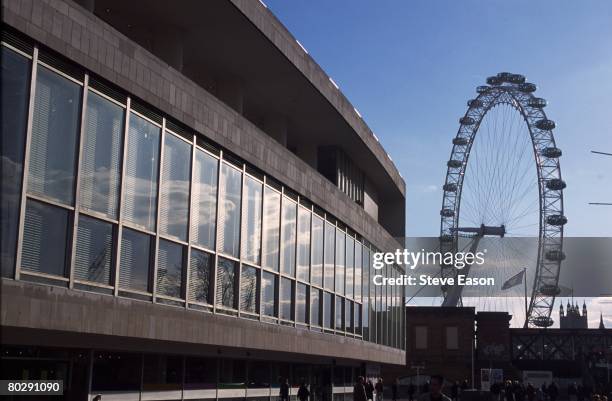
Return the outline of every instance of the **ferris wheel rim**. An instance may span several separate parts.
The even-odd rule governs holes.
[[[552,325],[551,313],[558,290],[561,263],[564,258],[563,247],[563,227],[568,222],[564,214],[563,195],[565,183],[562,179],[559,158],[562,154],[556,143],[553,132],[555,125],[547,116],[543,109],[546,105],[546,100],[533,96],[537,86],[525,81],[523,76],[516,74],[500,73],[487,79],[488,85],[477,87],[478,96],[468,102],[468,109],[460,121],[459,129],[453,140],[453,145],[447,167],[442,202],[440,232],[440,247],[456,252],[458,240],[458,226],[461,209],[461,203],[465,173],[474,141],[484,118],[493,108],[506,103],[519,112],[527,126],[535,160],[539,201],[538,251],[535,275],[525,324],[541,327],[547,327]],[[442,266],[442,276],[455,275],[455,270]]]

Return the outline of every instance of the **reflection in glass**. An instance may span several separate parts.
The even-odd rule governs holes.
[[[336,240],[335,281],[336,285],[335,287],[335,291],[343,295],[345,294],[345,233],[338,229],[336,232]]]
[[[159,157],[160,128],[147,120],[131,113],[128,137],[127,159],[125,163],[125,181],[123,199],[123,217],[127,220],[150,231],[154,231],[156,222],[158,173]]]
[[[360,335],[362,334],[362,328],[361,321],[362,323],[361,317],[362,305],[355,303],[354,306],[354,316],[353,321],[355,332],[355,334]]]
[[[157,264],[157,283],[156,294],[177,298],[182,298],[183,263],[183,246],[166,240],[160,239],[159,244]]]
[[[68,253],[69,226],[70,222],[69,212],[65,209],[31,200],[27,200],[24,226],[21,268],[25,270],[61,276],[66,276]]]
[[[164,139],[162,178],[162,184],[160,194],[160,233],[176,237],[184,242],[187,238],[187,225],[189,209],[189,201],[191,158],[191,145],[176,136],[166,132]]]
[[[335,248],[335,235],[336,231],[334,226],[326,222],[325,227],[325,236],[324,240],[325,244],[324,253],[324,285],[326,290],[334,291],[334,278]]]
[[[297,278],[306,282],[308,282],[309,278],[310,254],[310,236],[311,214],[309,210],[299,207],[298,212],[298,239],[297,262]]]
[[[110,283],[110,279],[113,251],[112,253],[113,239],[113,226],[109,223],[82,215],[79,218],[75,257],[74,275],[76,279],[90,281],[108,285]]]
[[[211,281],[213,258],[210,254],[191,248],[190,262],[189,301],[210,304],[211,303]]]
[[[124,124],[124,109],[120,106],[89,90],[87,100],[86,117],[83,138],[80,180],[81,179],[79,194],[80,206],[84,209],[99,212],[112,219],[116,219],[118,207],[121,159]]]
[[[363,276],[362,269],[362,246],[360,242],[355,242],[355,267],[354,290],[354,297],[357,302],[362,302],[362,284]]]
[[[335,307],[335,317],[336,315],[335,324],[335,329],[338,330],[344,331],[345,330],[344,321],[344,300],[341,296],[336,296],[335,299],[336,300]]]
[[[0,169],[1,179],[0,206],[0,218],[2,222],[0,226],[0,256],[1,276],[6,277],[13,277],[14,273],[18,229],[24,154],[30,80],[30,60],[2,45],[0,58],[1,68],[1,117],[0,121],[2,136],[0,140]]]
[[[282,212],[281,261],[281,271],[285,274],[289,275],[293,277],[295,274],[296,230],[297,204],[284,197],[282,204]]]
[[[280,304],[280,315],[281,319],[288,320],[293,320],[293,281],[287,278],[281,278]]]
[[[354,249],[355,242],[353,238],[348,235],[346,237],[346,279],[345,283],[346,289],[346,296],[352,298],[354,294],[354,254],[355,250]]]
[[[310,319],[311,317],[310,323],[313,325],[320,326],[322,325],[321,302],[321,296],[322,290],[311,288],[310,299]]]
[[[315,215],[312,216],[312,253],[311,276],[311,281],[312,285],[323,286],[323,246],[324,242],[323,235],[323,230],[324,224],[322,219]]]
[[[213,358],[191,357],[185,357],[185,389],[216,389],[217,385],[217,360]]]
[[[362,299],[363,303],[363,320],[362,320],[364,340],[370,340],[370,304],[371,300],[370,295],[370,282],[369,255],[369,251],[364,245],[362,249],[363,281],[363,295]]]
[[[149,285],[150,257],[153,239],[150,236],[130,229],[124,228],[122,232],[120,262],[120,287],[125,289],[149,292]]]
[[[276,316],[276,305],[275,298],[277,283],[277,276],[272,273],[264,271],[262,275],[261,298],[262,314],[268,316]]]
[[[259,265],[261,260],[261,235],[262,213],[262,183],[248,176],[245,179],[245,197],[244,226],[244,253],[243,257],[247,260],[251,262]]]
[[[280,202],[281,198],[280,194],[269,187],[266,186],[264,190],[265,201],[264,202],[264,227],[265,233],[264,262],[264,266],[277,272],[279,268],[279,249],[280,227]]]
[[[36,88],[32,127],[29,168],[28,191],[33,194],[47,196],[63,203],[72,204],[75,170],[77,137],[79,128],[81,101],[81,86],[40,65],[37,73]]]
[[[201,150],[196,148],[192,195],[193,199],[192,222],[192,231],[191,235],[193,243],[209,249],[214,249],[215,245],[216,212],[217,196],[218,166],[217,159]]]
[[[307,316],[308,318],[307,310],[308,300],[307,287],[305,284],[297,283],[296,286],[296,322],[301,323],[307,323]]]
[[[332,328],[333,314],[332,294],[328,292],[324,292],[323,299],[323,327],[328,329]]]
[[[243,264],[240,282],[240,310],[243,311],[253,313],[258,313],[257,300],[257,292],[258,270],[254,267]]]
[[[347,332],[351,332],[351,334],[354,330],[353,323],[354,314],[353,307],[353,302],[347,299],[345,301],[345,327]]]
[[[223,163],[221,171],[221,180],[220,184],[221,192],[220,198],[221,208],[219,220],[220,230],[220,251],[235,257],[239,257],[240,217],[241,191],[241,172],[227,164]]]
[[[236,282],[235,284],[236,272],[239,264],[231,260],[219,257],[218,259],[217,274],[216,297],[216,304],[229,308],[236,309],[235,298],[235,294]]]

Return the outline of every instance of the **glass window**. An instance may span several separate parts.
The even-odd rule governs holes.
[[[249,261],[258,265],[261,263],[261,235],[262,213],[262,183],[248,176],[245,179],[245,192],[244,231],[244,258]]]
[[[264,192],[265,199],[264,206],[264,219],[265,241],[265,246],[264,250],[265,254],[264,261],[264,266],[277,272],[279,268],[279,249],[280,227],[280,203],[281,197],[279,193],[266,186]]]
[[[363,334],[364,340],[370,341],[370,300],[371,302],[370,293],[370,282],[369,257],[369,252],[366,246],[362,246],[362,251],[363,277],[363,317],[362,321],[363,329]]]
[[[81,103],[81,86],[72,81],[57,74],[40,65],[37,75],[30,153],[28,187],[29,192],[33,194],[47,196],[63,203],[72,204],[73,199],[77,138],[79,127]]]
[[[323,284],[323,246],[324,242],[323,235],[323,220],[315,215],[313,215],[312,222],[312,253],[311,276],[311,283],[315,285],[322,286]]]
[[[93,360],[92,391],[140,391],[142,383],[142,354],[95,352]]]
[[[218,164],[217,159],[201,150],[196,148],[192,195],[193,199],[192,222],[192,243],[214,250],[215,244],[216,212],[217,198]]]
[[[280,305],[280,315],[281,319],[288,320],[294,320],[293,313],[293,280],[286,278],[281,278]]]
[[[321,302],[321,295],[322,291],[315,288],[311,288],[310,299],[310,316],[311,318],[310,323],[313,325],[320,326],[322,325]]]
[[[240,309],[243,311],[253,313],[258,313],[258,304],[257,300],[258,288],[257,284],[258,280],[258,270],[254,267],[246,265],[242,265],[242,269],[240,287]]]
[[[22,269],[61,276],[66,276],[70,233],[70,219],[68,210],[28,199],[26,207],[22,251]]]
[[[308,290],[306,284],[296,283],[296,321],[299,323],[307,323],[308,315],[307,311],[308,301]]]
[[[160,233],[172,236],[184,241],[187,241],[187,225],[189,213],[189,199],[191,167],[191,145],[179,138],[167,132],[164,139],[162,178],[162,184],[160,194]]]
[[[148,292],[149,288],[150,260],[151,251],[153,247],[152,238],[148,235],[130,229],[124,228],[122,232],[120,263],[120,288]]]
[[[219,389],[244,389],[246,384],[246,369],[247,363],[243,360],[235,360],[223,358],[219,360]],[[244,397],[238,399],[234,398],[228,400],[235,401],[240,400]]]
[[[309,281],[310,267],[310,240],[311,212],[305,208],[299,207],[298,210],[298,240],[297,263],[297,278],[307,282]]]
[[[278,276],[272,273],[263,271],[262,276],[262,290],[261,294],[262,312],[263,315],[275,317],[277,315],[276,310],[276,304],[275,300],[276,296],[277,278]]]
[[[361,316],[362,306],[363,305],[355,303],[354,306],[354,324],[355,334],[358,335],[362,335],[362,320]]]
[[[224,163],[221,170],[221,197],[220,195],[221,208],[219,220],[220,230],[220,251],[235,257],[239,257],[240,216],[241,192],[242,183],[241,178],[242,173],[238,170]]]
[[[248,361],[248,388],[262,388],[267,389],[270,387],[270,383],[271,379],[270,374],[271,373],[270,368],[271,363],[268,361]],[[255,401],[258,399],[249,398],[253,401]],[[263,398],[267,399],[268,397]]]
[[[328,292],[324,292],[323,299],[323,324],[325,328],[332,329],[333,313],[332,294]]]
[[[344,331],[345,330],[344,319],[344,298],[341,297],[336,295],[335,298],[336,299],[335,306],[335,329],[338,330]]]
[[[189,301],[211,304],[211,276],[212,272],[213,256],[207,253],[192,248],[191,251],[190,262]]]
[[[362,246],[360,242],[356,241],[355,244],[355,267],[354,290],[354,297],[357,302],[362,302],[362,282],[363,278],[362,261]]]
[[[354,316],[354,312],[353,308],[354,306],[353,302],[347,299],[345,301],[345,323],[346,331],[351,333],[354,332],[353,322]]]
[[[218,260],[217,273],[216,304],[229,308],[236,309],[235,298],[235,291],[236,285],[235,280],[238,263],[231,260],[219,257]]]
[[[353,238],[348,235],[346,237],[346,282],[345,280],[346,288],[346,296],[353,299],[354,293],[354,252],[355,252],[354,248],[355,242]]]
[[[334,276],[335,246],[335,235],[336,231],[334,226],[326,222],[325,229],[325,233],[324,264],[324,285],[326,290],[334,291]]]
[[[177,298],[183,298],[182,287],[183,278],[184,250],[183,246],[166,240],[160,239],[159,244],[157,264],[157,283],[156,294]]]
[[[344,232],[339,229],[336,232],[336,240],[335,281],[335,289],[336,293],[345,294],[345,238],[346,236]]]
[[[23,170],[26,129],[27,121],[31,63],[29,59],[1,45],[1,55],[0,59],[1,67],[1,117],[0,121],[2,136],[0,140],[1,173],[0,216],[2,223],[0,227],[0,262],[2,277],[14,277],[15,255],[17,244],[22,176]]]
[[[282,204],[282,235],[281,240],[282,244],[281,253],[281,271],[285,274],[289,275],[293,277],[295,275],[296,237],[296,207],[296,203],[289,200],[288,198],[284,197]]]
[[[186,372],[185,377],[185,389],[216,389],[217,385],[217,360],[213,358],[189,357],[185,357],[185,368]]]
[[[75,257],[74,275],[76,279],[84,280],[108,285],[110,284],[112,260],[113,256],[113,226],[109,223],[82,215],[79,218]]]
[[[125,162],[125,181],[123,199],[123,218],[149,231],[154,231],[156,222],[158,173],[159,157],[160,128],[147,120],[131,113],[128,137],[128,156]]]
[[[83,138],[81,168],[80,177],[81,181],[79,193],[80,205],[83,209],[99,212],[113,219],[117,218],[120,178],[120,171],[124,125],[124,108],[90,91],[87,97],[86,117]]]
[[[143,369],[143,380],[142,387],[143,391],[178,390],[182,389],[183,379],[183,360],[181,356],[171,356],[151,354],[144,354]]]

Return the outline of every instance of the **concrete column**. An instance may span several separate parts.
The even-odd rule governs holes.
[[[183,34],[178,28],[169,28],[159,32],[155,31],[152,37],[152,43],[153,53],[155,54],[178,71],[182,72],[184,63],[184,55]]]
[[[244,96],[244,89],[242,84],[239,80],[235,79],[229,79],[219,79],[217,82],[217,94],[220,99],[233,109],[240,114],[243,114]]]
[[[88,11],[92,13],[94,12],[95,8],[95,0],[75,0],[76,3],[80,5]]]
[[[285,147],[287,146],[287,138],[288,128],[287,119],[283,116],[276,115],[272,116],[265,117],[264,127],[264,131],[270,136],[276,140],[280,143]]]

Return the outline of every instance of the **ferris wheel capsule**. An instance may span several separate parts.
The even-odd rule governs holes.
[[[449,192],[456,192],[457,190],[457,185],[454,183],[447,183],[443,185],[443,190]]]
[[[450,160],[447,162],[447,166],[451,168],[460,168],[463,164],[464,163],[460,160]]]
[[[474,118],[467,116],[463,116],[465,117],[461,117],[459,121],[462,125],[471,125],[475,124],[475,122]]]
[[[566,224],[567,224],[568,220],[565,216],[561,215],[551,215],[546,218],[546,222],[551,225],[556,226],[562,226]]]
[[[463,146],[467,145],[469,143],[469,139],[464,137],[455,137],[452,142],[453,142],[454,145]]]
[[[544,148],[541,152],[541,155],[548,158],[556,158],[560,157],[562,154],[562,150],[556,147],[546,147],[548,148]]]
[[[552,261],[561,261],[565,260],[566,256],[565,253],[560,250],[550,250],[545,253],[545,256],[547,260]]]
[[[556,127],[556,123],[552,120],[547,119],[543,119],[538,121],[537,121],[535,125],[536,127],[542,130],[551,130],[555,128]]]
[[[485,92],[489,90],[490,87],[488,86],[478,86],[476,89],[477,93],[479,93],[480,94]]]
[[[494,86],[499,86],[503,81],[497,76],[491,76],[486,79],[487,84]]]
[[[537,90],[537,86],[536,85],[532,83],[525,82],[520,84],[519,85],[519,90],[526,93],[531,93],[536,91]]]
[[[547,106],[547,102],[545,99],[541,98],[534,97],[534,98],[529,99],[527,103],[529,105],[528,106],[536,108],[543,108]]]
[[[523,75],[519,74],[511,74],[511,75],[509,78],[509,82],[515,84],[520,84],[524,83],[526,78]]]
[[[440,211],[440,215],[444,217],[453,217],[455,213],[454,210],[450,209],[443,209]]]
[[[553,319],[547,316],[537,316],[531,320],[532,322],[535,326],[544,328],[551,327],[554,323]]]
[[[497,78],[502,82],[509,82],[510,78],[513,74],[509,72],[501,72],[497,74]]]
[[[562,190],[566,188],[566,184],[563,180],[559,179],[551,179],[546,182],[546,187],[551,190]]]
[[[472,100],[468,100],[467,105],[472,108],[478,108],[483,106],[483,102],[479,99],[470,99]]]

